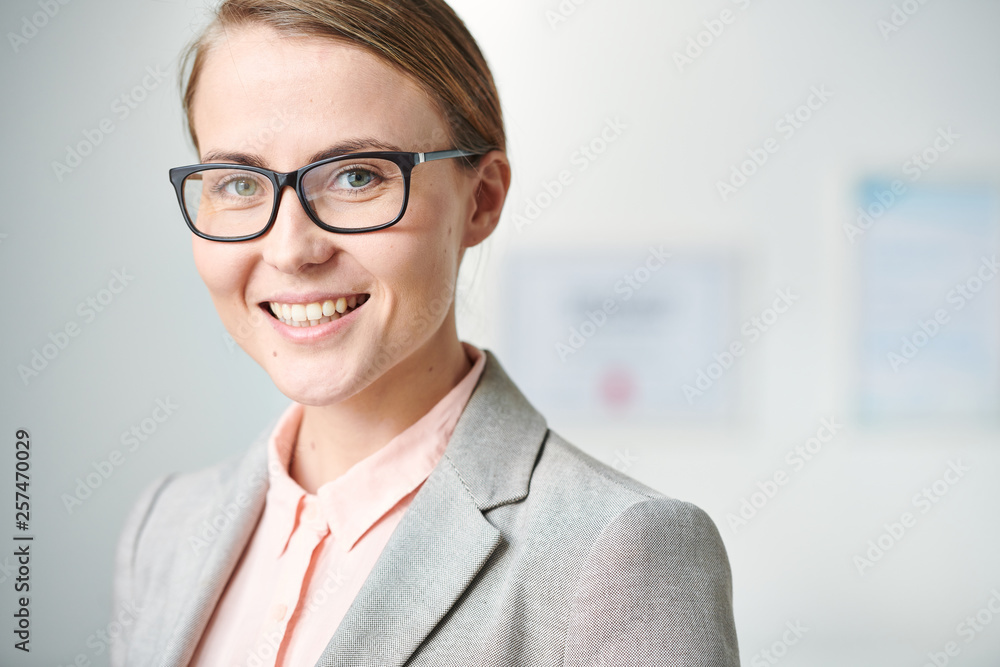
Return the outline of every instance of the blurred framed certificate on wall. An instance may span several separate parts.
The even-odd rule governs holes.
[[[521,253],[511,256],[504,267],[503,357],[531,401],[544,412],[579,421],[597,421],[627,418],[647,422],[730,417],[734,411],[737,395],[740,360],[727,351],[732,342],[736,307],[736,266],[731,254],[702,252],[685,254],[660,245],[610,251]]]
[[[858,415],[861,422],[961,419],[995,421],[1000,414],[1000,197],[992,184],[934,184],[871,180],[860,184],[853,221],[844,228],[857,251],[858,287]]]

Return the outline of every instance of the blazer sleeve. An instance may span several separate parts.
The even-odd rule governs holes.
[[[705,512],[691,504],[665,498],[647,500],[629,506],[604,528],[592,547],[581,573],[569,619],[565,664],[569,667],[663,666],[668,667],[739,667],[739,655],[732,608],[731,572],[726,552],[717,528]]]
[[[121,631],[113,637],[109,651],[111,667],[124,667],[127,651],[137,617],[143,610],[137,597],[136,582],[137,573],[135,556],[138,549],[139,538],[158,496],[174,474],[166,474],[156,479],[145,488],[128,514],[125,520],[117,542],[114,567],[111,623],[121,627]]]

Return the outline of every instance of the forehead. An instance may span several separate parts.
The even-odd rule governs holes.
[[[371,53],[355,45],[334,39],[283,36],[270,28],[256,27],[235,30],[220,38],[204,60],[191,110],[202,153],[215,149],[233,150],[235,144],[256,143],[254,152],[264,153],[282,150],[287,153],[316,151],[317,145],[369,139],[415,151],[442,149],[447,125],[433,100],[413,79]]]

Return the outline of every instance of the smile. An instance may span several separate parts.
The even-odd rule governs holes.
[[[294,304],[271,302],[266,302],[261,305],[269,310],[276,319],[285,324],[294,327],[315,327],[336,320],[362,306],[369,298],[369,294],[359,294],[339,298],[303,304]]]

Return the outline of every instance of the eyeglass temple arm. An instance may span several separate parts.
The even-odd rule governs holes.
[[[425,153],[416,153],[416,164],[436,160],[460,157],[469,157],[479,155],[479,153],[457,149],[453,150],[448,150]]]

